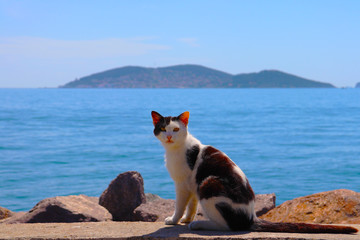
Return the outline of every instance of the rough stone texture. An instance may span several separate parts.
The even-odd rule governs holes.
[[[155,194],[149,193],[145,193],[146,201],[147,202],[151,202],[157,200],[162,199],[161,197]]]
[[[0,220],[7,218],[8,218],[14,215],[14,212],[13,212],[8,209],[1,207],[0,208]]]
[[[185,225],[170,226],[163,223],[135,222],[90,222],[88,223],[53,223],[21,224],[0,224],[0,239],[13,240],[13,239],[20,240],[58,240],[71,239],[82,240],[86,239],[97,240],[103,239],[142,240],[168,239],[177,240],[177,239],[186,240],[216,239],[221,240],[239,239],[252,240],[258,239],[265,240],[356,240],[360,240],[360,233],[354,234],[305,234],[283,233],[255,232],[235,232],[213,231],[192,231]],[[360,225],[351,225],[359,229]]]
[[[147,193],[147,201],[136,208],[134,212],[135,216],[134,219],[135,221],[158,222],[164,222],[165,218],[172,215],[174,211],[175,207],[175,200],[165,199],[153,194],[149,195]],[[256,197],[255,209],[257,216],[259,216],[274,208],[275,208],[275,198],[276,200],[275,194],[257,194]],[[205,218],[203,211],[200,206],[199,207],[195,220],[204,220]]]
[[[99,202],[100,205],[105,207],[113,216],[113,220],[118,221],[133,221],[134,217],[134,212],[135,208],[146,201],[144,192],[143,179],[140,173],[134,171],[130,171],[118,175],[109,185],[107,189],[104,191],[100,197]]]
[[[301,222],[314,223],[335,224],[333,223],[342,224],[360,224],[360,193],[349,190],[336,190],[332,191],[324,192],[298,198],[293,200],[287,201],[282,204],[261,217],[262,218],[274,222]]]
[[[0,220],[0,224],[3,223],[18,223],[21,222],[17,220],[24,216],[27,212],[14,212],[14,213],[11,217],[4,219]]]
[[[41,201],[33,208],[27,213],[18,214],[15,216],[4,221],[3,223],[39,223],[62,222],[70,223],[71,222],[87,222],[106,221],[111,220],[112,216],[108,211],[97,203],[97,198],[90,197],[83,195],[77,196],[68,196],[49,198],[45,199]]]
[[[255,210],[256,214],[258,217],[263,215],[269,211],[275,208],[276,204],[276,197],[274,193],[270,194],[256,194],[255,203]]]
[[[136,208],[134,212],[135,216],[134,220],[136,221],[155,222],[155,221],[162,222],[166,219],[165,218],[170,216],[173,214],[175,207],[175,200],[165,199],[159,198],[159,199],[141,204],[140,206]]]

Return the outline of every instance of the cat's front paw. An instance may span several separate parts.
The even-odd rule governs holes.
[[[167,217],[165,220],[165,224],[168,225],[175,225],[179,222],[177,221],[175,221],[173,217]]]
[[[185,217],[181,218],[180,222],[183,223],[188,223],[192,222],[193,218],[194,217]]]

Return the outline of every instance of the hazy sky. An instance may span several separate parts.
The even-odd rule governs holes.
[[[9,0],[0,0],[0,87],[57,87],[77,78],[113,68],[131,65],[149,67],[161,67],[182,64],[198,64],[233,74],[255,72],[267,69],[275,69],[314,80],[331,83],[338,87],[353,86],[360,81],[360,1],[354,0],[323,1],[319,0],[283,1],[249,1],[200,0],[192,1],[149,1],[131,0],[103,1],[29,0],[25,1]]]

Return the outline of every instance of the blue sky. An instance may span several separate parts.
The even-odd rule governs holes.
[[[121,1],[70,1],[0,0],[0,87],[57,87],[77,78],[113,68],[131,65],[149,67],[161,67],[182,64],[198,64],[233,74],[255,72],[267,69],[275,69],[314,80],[331,83],[338,87],[348,86],[353,87],[360,79],[360,1],[355,0],[299,1],[257,1],[211,1],[141,1],[137,0]]]

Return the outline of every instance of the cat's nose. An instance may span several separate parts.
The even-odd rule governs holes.
[[[167,139],[170,140],[171,140],[172,136],[167,136]]]

